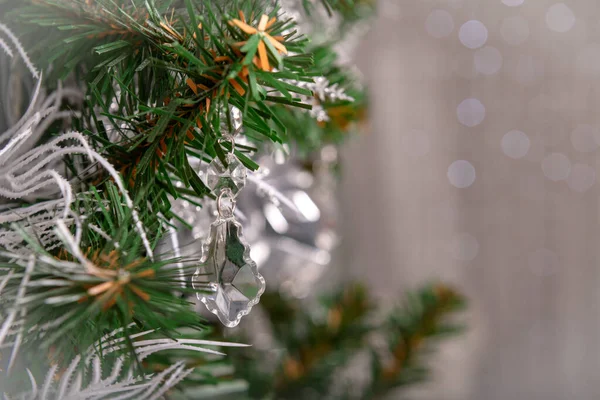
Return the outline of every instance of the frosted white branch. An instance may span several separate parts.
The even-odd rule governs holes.
[[[20,285],[18,289],[16,297],[14,302],[16,305],[24,295],[26,290],[26,286],[29,280],[30,275],[33,270],[34,265],[35,261],[35,258],[32,254],[29,259],[25,272]],[[9,329],[12,325],[18,309],[15,307],[13,307],[4,321],[0,329],[0,345],[3,343],[8,333]]]
[[[0,23],[0,31],[3,31],[8,37],[10,39],[25,63],[34,78],[39,79],[40,75],[24,50],[21,44],[17,38],[6,25]]]
[[[38,79],[29,104],[28,108],[19,121],[13,126],[8,129],[0,135],[0,143],[2,143],[12,136],[20,129],[27,129],[27,127],[23,128],[24,124],[31,120],[31,117],[35,109],[38,102],[38,98],[40,94],[42,80]]]
[[[183,266],[183,264],[180,259],[181,257],[181,252],[177,232],[173,226],[175,222],[174,220],[171,220],[171,224],[168,228],[172,246],[173,247],[174,255],[177,259],[176,267],[179,271],[181,279],[181,285],[184,289],[186,285],[185,282],[185,276]]]
[[[112,365],[105,366],[112,370],[107,378],[102,379],[102,368],[100,356],[93,350],[103,343],[103,347],[107,344],[99,341],[88,349],[84,362],[87,368],[78,370],[77,366],[82,362],[80,356],[76,356],[56,383],[54,379],[57,368],[56,364],[50,368],[40,391],[34,379],[31,379],[32,390],[21,395],[18,399],[25,399],[32,398],[39,391],[39,400],[80,400],[97,398],[124,399],[159,399],[167,391],[176,385],[194,370],[186,369],[183,361],[177,362],[155,375],[145,375],[135,376],[133,366],[127,370],[122,370],[124,361],[122,357],[117,357]],[[175,341],[171,339],[153,339],[133,342],[140,360],[155,352],[171,349],[180,349],[205,352],[218,355],[222,353],[196,346],[197,345],[232,346],[246,346],[241,344],[191,339],[182,339]],[[125,330],[120,328],[104,336],[102,340],[116,341],[121,342],[124,338],[113,339]],[[145,335],[153,331],[146,331],[130,335],[131,339]],[[86,384],[84,370],[91,369],[92,373]]]
[[[67,180],[49,166],[53,162],[62,160],[65,155],[74,154],[86,154],[90,160],[99,164],[110,174],[123,196],[127,207],[131,209],[134,226],[140,237],[149,258],[153,260],[153,254],[151,246],[133,203],[118,172],[108,161],[90,147],[84,137],[78,132],[68,132],[46,144],[38,146],[22,154],[16,154],[17,150],[31,137],[34,128],[38,128],[43,117],[58,118],[52,109],[34,113],[30,120],[20,122],[23,126],[16,131],[14,136],[0,151],[0,195],[10,198],[23,198],[48,187],[52,188],[57,187],[61,191],[64,204],[62,210],[62,219],[66,220],[71,211],[71,206],[73,202],[73,192]],[[0,236],[0,244],[4,244],[8,248],[14,248],[11,243],[5,243],[6,240],[19,240],[12,237]],[[54,102],[58,102],[63,94],[60,88],[61,93],[51,97],[51,101],[46,100],[45,105],[49,106]],[[74,242],[78,245],[81,230],[77,228]],[[73,213],[73,221],[78,224],[78,217]],[[70,144],[72,140],[77,141],[80,146]],[[61,143],[69,143],[65,148]],[[50,186],[53,181],[57,186]],[[59,109],[56,105],[50,108]],[[0,136],[4,137],[8,130]]]
[[[12,58],[14,55],[12,50],[5,41],[1,38],[0,39],[0,48],[2,48],[8,56]]]

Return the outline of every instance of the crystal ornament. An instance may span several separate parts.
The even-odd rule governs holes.
[[[223,165],[220,159],[216,158],[210,163],[207,172],[207,186],[217,193],[221,192],[224,189],[230,189],[234,196],[245,186],[246,180],[246,169],[240,161],[232,154],[228,154],[226,157],[227,166]]]
[[[265,289],[265,281],[258,271],[256,264],[250,257],[250,249],[242,235],[242,227],[233,217],[233,211],[230,218],[224,218],[220,215],[211,226],[209,236],[203,244],[201,263],[193,277],[192,284],[195,290],[199,290],[197,296],[206,306],[210,312],[214,313],[225,326],[230,327],[238,325],[242,317],[248,314],[253,306],[259,302],[260,297]]]

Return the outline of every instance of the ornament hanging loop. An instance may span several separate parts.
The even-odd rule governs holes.
[[[225,142],[229,142],[231,147],[229,153],[227,154],[231,155],[234,155],[235,149],[235,143],[234,136],[231,134],[225,134],[220,138],[218,139],[218,143],[220,144]]]
[[[236,203],[233,192],[228,188],[224,188],[220,193],[217,199],[217,211],[220,218],[228,218],[232,217],[236,207]],[[229,202],[229,206],[223,204],[224,199]]]

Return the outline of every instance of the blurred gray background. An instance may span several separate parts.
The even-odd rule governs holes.
[[[393,302],[403,290],[435,278],[456,285],[471,300],[467,314],[468,334],[442,345],[440,352],[430,360],[435,372],[435,380],[412,393],[414,399],[525,400],[599,399],[600,395],[600,292],[597,156],[600,143],[600,2],[589,0],[379,0],[377,21],[357,52],[357,61],[371,89],[370,128],[349,142],[344,151],[344,177],[341,191],[344,233],[342,257],[352,276],[370,284],[384,301]]]

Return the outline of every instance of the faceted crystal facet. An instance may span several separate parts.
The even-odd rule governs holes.
[[[229,188],[235,196],[245,185],[246,179],[246,169],[236,157],[230,154],[227,157],[227,166],[224,166],[222,162],[216,157],[210,164],[207,171],[207,186],[217,193],[219,193],[222,189]]]
[[[193,278],[193,287],[199,291],[198,297],[212,313],[216,314],[223,324],[229,327],[236,326],[242,317],[250,312],[252,306],[258,303],[260,297],[265,289],[265,282],[263,278],[258,272],[256,264],[249,256],[250,249],[243,239],[241,225],[232,218],[220,218],[211,225],[210,235],[203,245],[203,254],[200,265]]]
[[[220,116],[221,123],[220,127],[222,132],[227,132],[231,134],[234,134],[239,131],[242,126],[243,121],[242,118],[242,112],[236,107],[230,104],[229,107],[229,120],[225,109],[221,109]]]

